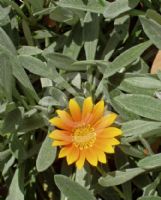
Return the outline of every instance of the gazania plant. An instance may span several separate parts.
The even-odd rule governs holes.
[[[84,100],[83,104],[82,109],[75,99],[71,99],[69,102],[69,106],[67,110],[57,110],[57,116],[50,119],[50,124],[56,128],[50,133],[49,137],[53,139],[52,146],[60,146],[59,158],[67,157],[66,158],[68,165],[69,165],[75,162],[77,168],[82,169],[86,159],[92,166],[97,166],[98,162],[105,163],[107,162],[107,158],[106,154],[111,153],[110,154],[115,152],[115,146],[120,144],[119,140],[115,138],[121,135],[122,133],[121,129],[117,128],[111,125],[115,122],[118,114],[113,113],[109,113],[105,116],[105,108],[104,101],[100,100],[96,105],[93,104],[91,96]]]
[[[161,0],[0,0],[0,200],[161,200],[161,52]]]

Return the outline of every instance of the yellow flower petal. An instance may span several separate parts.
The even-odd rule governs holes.
[[[106,163],[107,161],[105,153],[103,151],[99,151],[97,148],[98,157],[98,161],[100,161],[102,163]]]
[[[79,104],[73,99],[72,98],[69,102],[69,109],[73,120],[78,121],[82,120],[81,119],[81,110]]]
[[[111,146],[113,145],[111,145],[105,141],[103,141],[97,140],[95,144],[95,147],[101,150],[102,151],[106,152],[107,153],[114,153],[114,148]]]
[[[93,152],[97,155],[98,161],[100,161],[102,163],[106,163],[107,162],[105,153],[104,152],[104,151],[98,148],[94,145],[92,149]]]
[[[56,130],[52,131],[49,135],[49,136],[51,139],[60,140],[64,140],[68,141],[72,139],[72,137],[70,133],[71,132],[60,130]]]
[[[80,169],[84,166],[85,158],[85,154],[83,150],[81,152],[80,150],[80,155],[76,163],[76,167],[79,169]]]
[[[71,144],[71,141],[63,141],[55,140],[52,144],[52,146],[62,146]]]
[[[71,116],[70,117],[70,113],[69,115],[66,111],[62,110],[58,110],[56,111],[58,115],[65,124],[70,127],[74,127],[74,122]]]
[[[91,149],[91,148],[87,149],[85,151],[85,156],[87,160],[91,165],[96,166],[97,166],[98,161],[97,156]]]
[[[93,111],[91,115],[91,119],[90,117],[89,122],[91,124],[93,124],[99,119],[103,116],[104,112],[104,101],[102,100],[100,101],[94,106]]]
[[[78,160],[79,156],[79,149],[77,148],[73,145],[72,149],[71,150],[68,154],[67,157],[67,162],[69,166],[71,164]]]
[[[87,121],[91,115],[93,108],[93,104],[92,99],[93,98],[89,97],[85,99],[83,104],[82,115],[82,119],[83,121]]]
[[[114,127],[107,127],[109,128],[105,128],[103,131],[99,132],[98,131],[97,137],[102,138],[113,138],[122,134],[122,133],[121,129]]]
[[[112,138],[98,138],[98,141],[103,144],[112,145],[116,145],[120,144],[120,141],[116,140],[118,139]]]
[[[49,120],[49,122],[53,125],[61,129],[67,130],[71,131],[71,127],[67,126],[67,124],[66,124],[59,118],[57,117],[55,117]]]
[[[120,141],[114,138],[109,138],[108,140],[107,138],[108,144],[112,145],[116,145],[120,144]]]
[[[104,152],[112,154],[115,153],[114,147],[110,145],[108,145],[104,146],[104,150],[103,148]]]
[[[117,114],[113,113],[112,113],[108,115],[103,117],[98,121],[95,123],[93,127],[97,130],[105,128],[109,126],[114,123],[115,119],[117,118]]]
[[[70,146],[62,147],[59,153],[58,158],[62,158],[68,155],[68,154],[71,150],[72,146],[71,144]]]

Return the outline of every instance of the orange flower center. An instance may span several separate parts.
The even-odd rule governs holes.
[[[73,135],[73,142],[75,146],[82,150],[82,149],[86,149],[90,147],[92,147],[96,140],[96,134],[94,128],[93,128],[89,125],[85,125],[87,126],[82,126],[75,129]]]

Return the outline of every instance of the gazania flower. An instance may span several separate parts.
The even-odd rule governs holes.
[[[72,98],[69,102],[69,111],[61,110],[57,110],[58,117],[55,117],[50,120],[51,125],[55,126],[57,128],[48,136],[54,140],[51,146],[60,146],[59,158],[67,157],[66,158],[68,165],[69,165],[75,162],[78,169],[82,168],[86,159],[92,166],[97,166],[98,162],[105,163],[107,162],[105,153],[114,153],[114,147],[120,143],[115,137],[121,135],[122,131],[118,128],[114,127],[111,127],[117,116],[115,113],[111,113],[105,116],[104,115],[104,100],[99,101],[96,105],[93,105],[92,99],[93,98],[89,97],[84,100],[83,105],[81,109],[78,103]]]

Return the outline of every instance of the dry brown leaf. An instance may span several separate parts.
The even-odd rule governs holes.
[[[156,74],[158,70],[161,70],[161,51],[160,49],[156,55],[151,68],[151,72],[149,73],[153,74]],[[153,152],[157,153],[161,142],[161,138],[158,138],[151,146],[151,147],[153,151]],[[147,155],[149,154],[148,150],[146,148],[144,153]]]
[[[161,70],[161,50],[159,50],[158,53],[157,53],[152,65],[151,70],[150,74],[151,73],[152,74],[156,74],[158,70]]]

